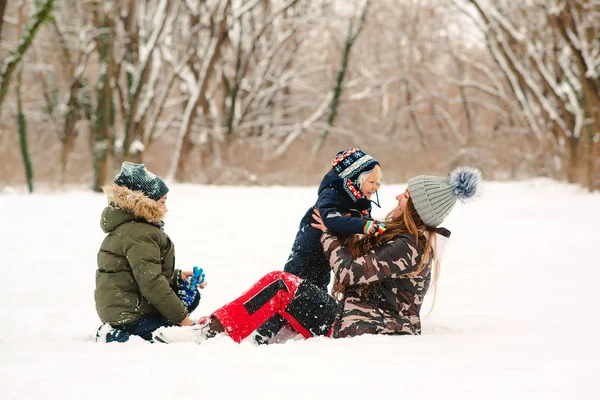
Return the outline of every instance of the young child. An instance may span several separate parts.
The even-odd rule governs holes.
[[[184,326],[193,324],[188,315],[198,304],[201,295],[196,288],[205,286],[203,270],[197,268],[193,271],[182,271],[175,269],[174,244],[163,229],[163,219],[167,211],[166,203],[168,188],[162,180],[147,170],[144,164],[124,162],[121,171],[115,178],[114,183],[103,188],[109,203],[102,213],[101,228],[106,234],[97,256],[95,300],[97,313],[103,324],[97,331],[96,340],[100,342],[125,342],[132,334],[152,342],[152,332],[160,327],[179,325]]]
[[[374,158],[357,148],[351,148],[337,153],[331,164],[332,168],[323,178],[318,189],[318,197],[314,206],[309,208],[302,219],[284,270],[312,283],[325,291],[330,281],[330,264],[323,251],[320,241],[321,231],[311,226],[313,209],[317,208],[328,231],[344,234],[378,234],[385,230],[385,225],[376,222],[371,219],[371,198],[381,186],[382,172],[378,162]]]
[[[357,148],[350,148],[337,153],[331,164],[332,168],[324,177],[318,189],[318,197],[315,205],[309,208],[302,219],[289,256],[283,270],[299,277],[325,291],[330,282],[331,268],[320,241],[322,231],[310,225],[314,222],[312,218],[313,210],[318,209],[323,222],[328,230],[340,234],[363,234],[378,235],[385,231],[385,224],[371,220],[371,198],[381,186],[382,172],[379,164],[374,158]],[[258,329],[255,339],[258,343],[265,343],[279,332],[284,324],[283,318],[275,316]]]

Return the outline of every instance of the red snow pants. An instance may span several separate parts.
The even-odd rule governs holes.
[[[306,338],[321,335],[330,335],[332,326],[338,314],[340,305],[324,291],[312,284],[292,274],[281,271],[276,271],[267,274],[252,286],[238,298],[215,311],[211,316],[217,318],[231,338],[238,343],[248,336],[270,318],[277,314],[284,318],[296,331]]]

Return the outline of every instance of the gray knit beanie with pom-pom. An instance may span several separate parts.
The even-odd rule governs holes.
[[[414,205],[424,224],[430,227],[436,227],[441,224],[448,215],[458,200],[465,202],[476,194],[482,178],[481,171],[475,168],[469,167],[457,167],[446,177],[432,176],[422,175],[411,178],[408,183],[408,189]]]

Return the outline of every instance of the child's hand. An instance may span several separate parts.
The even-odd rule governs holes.
[[[188,308],[200,294],[197,289],[206,287],[205,276],[202,268],[199,268],[195,266],[191,275],[187,274],[177,292],[178,296],[182,302]],[[182,278],[184,277],[184,273],[182,271]]]
[[[179,323],[180,326],[192,326],[196,324],[188,317],[190,316],[186,316],[184,320]]]
[[[374,236],[378,236],[382,234],[387,229],[384,223],[382,222],[378,222],[371,220],[370,220],[365,223],[364,232],[365,234],[369,234]]]
[[[181,271],[181,277],[182,283],[194,275],[194,272],[198,272],[198,278],[197,285],[199,288],[203,288],[208,284],[205,280],[205,275],[202,268],[194,267],[194,271],[185,271]]]
[[[374,234],[374,236],[378,236],[384,233],[387,228],[385,224],[381,222],[379,223],[377,223],[377,228]]]
[[[188,278],[192,276],[193,276],[193,271],[181,271],[181,280],[184,281]]]

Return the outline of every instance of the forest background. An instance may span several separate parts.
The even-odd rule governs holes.
[[[86,186],[96,191],[114,176],[123,160],[147,163],[149,169],[168,179],[181,182],[235,185],[317,185],[337,150],[359,146],[382,162],[385,182],[403,182],[416,173],[445,173],[454,166],[467,163],[481,168],[487,179],[510,180],[541,176],[577,183],[591,190],[600,188],[600,0],[277,0],[13,0],[0,0],[0,191],[12,188]]]

